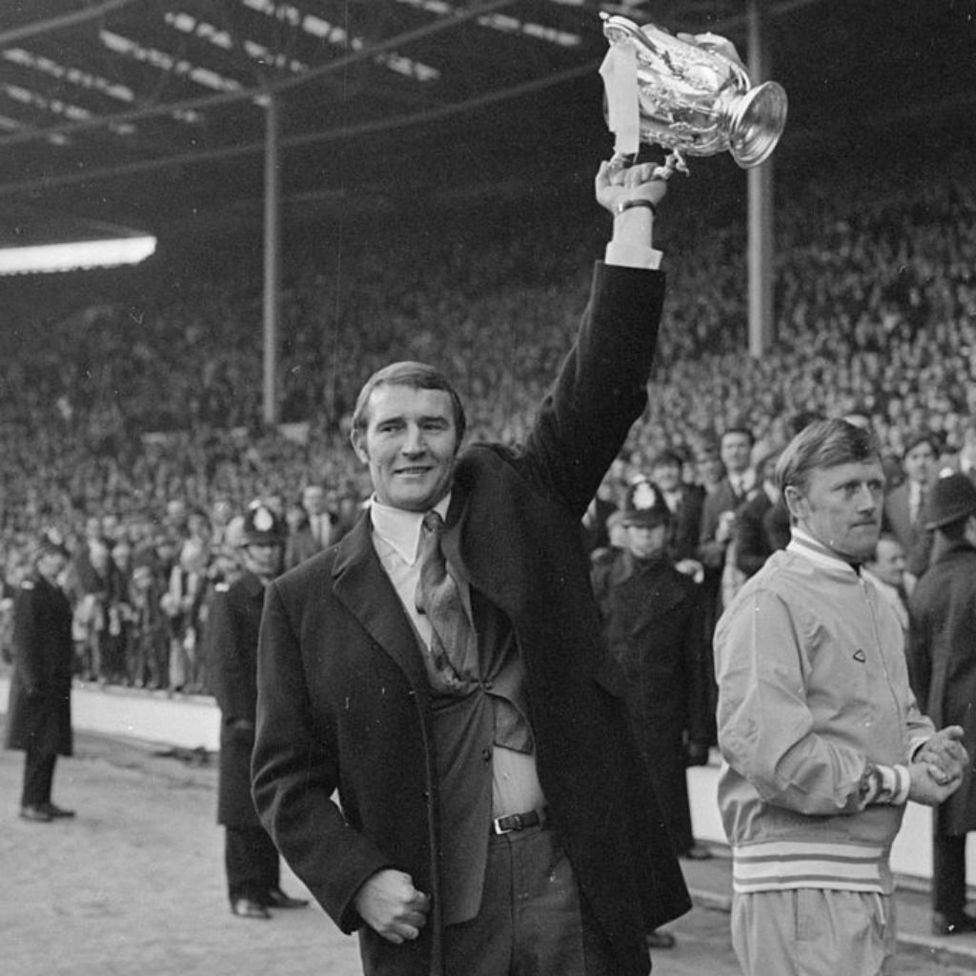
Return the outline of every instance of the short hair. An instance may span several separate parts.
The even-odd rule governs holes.
[[[737,424],[729,427],[723,431],[719,440],[720,445],[724,443],[726,437],[730,435],[741,435],[746,437],[751,447],[755,442],[755,435],[751,429],[741,424]]]
[[[940,438],[933,432],[926,430],[912,431],[906,438],[904,444],[904,448],[902,452],[902,459],[906,458],[908,454],[921,444],[927,444],[930,448],[937,459],[941,449],[941,445]]]
[[[774,476],[777,487],[782,494],[787,487],[796,487],[800,492],[805,492],[813,470],[830,468],[843,464],[881,460],[879,445],[873,432],[836,418],[815,421],[807,426],[790,441],[777,462]]]
[[[369,402],[373,391],[382,386],[405,386],[420,390],[442,390],[451,397],[458,443],[462,441],[466,426],[466,415],[459,395],[449,380],[441,371],[430,365],[413,361],[399,361],[388,365],[373,373],[361,389],[356,402],[352,418],[352,431],[362,434],[369,424]]]

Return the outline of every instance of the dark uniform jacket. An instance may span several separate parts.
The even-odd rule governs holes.
[[[645,771],[631,741],[622,700],[623,683],[608,662],[580,539],[580,519],[626,434],[643,411],[664,286],[661,273],[597,265],[590,311],[551,394],[545,400],[522,453],[487,445],[470,446],[459,454],[443,545],[453,568],[510,620],[524,665],[539,776],[562,845],[574,868],[584,897],[616,952],[619,976],[638,976],[650,968],[643,933],[689,909],[688,896]],[[344,932],[363,925],[353,906],[357,890],[373,873],[391,866],[410,874],[417,888],[432,895],[432,915],[417,940],[397,947],[363,926],[360,940],[367,972],[417,976],[442,973],[439,853],[444,829],[439,816],[431,695],[415,632],[374,550],[368,513],[339,544],[271,583],[267,593],[259,653],[258,729],[253,764],[255,802],[281,854]],[[337,787],[342,810],[329,799]]]
[[[265,589],[260,579],[252,572],[245,572],[231,584],[219,584],[214,594],[208,627],[210,632],[210,674],[214,695],[221,712],[220,748],[217,823],[233,827],[260,827],[260,822],[252,800],[250,782],[250,764],[254,738],[253,727],[256,717],[257,687],[256,681],[258,636]],[[240,719],[251,723],[251,731],[234,729],[233,724]]]
[[[964,744],[971,757],[976,756],[976,549],[964,541],[958,541],[943,550],[917,584],[910,599],[910,628],[908,654],[909,674],[920,709],[930,717],[937,729],[952,724],[961,725],[966,732]],[[939,809],[939,828],[946,835],[959,835],[976,829],[976,780],[971,763],[966,771],[962,785]]]
[[[39,575],[22,583],[15,600],[13,644],[14,666],[11,680],[5,743],[6,748],[35,751],[44,755],[71,755],[73,748],[70,700],[72,682],[73,646],[71,630],[72,614],[70,603],[63,591]]]
[[[593,587],[602,615],[607,645],[626,678],[628,711],[638,748],[648,765],[679,853],[693,846],[686,782],[686,744],[697,743],[702,749],[708,745],[710,728],[698,584],[673,568],[667,558],[638,561],[626,550],[616,550],[612,556],[593,566]]]

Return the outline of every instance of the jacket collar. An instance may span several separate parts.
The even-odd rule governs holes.
[[[374,641],[395,660],[407,676],[413,689],[426,695],[428,691],[427,676],[418,646],[418,639],[398,596],[377,555],[372,540],[372,521],[368,510],[338,543],[333,568],[333,586],[336,597],[359,621]]]
[[[791,541],[787,547],[788,551],[799,554],[821,568],[831,572],[849,574],[857,577],[859,572],[851,562],[838,555],[799,527],[793,526],[791,532]]]

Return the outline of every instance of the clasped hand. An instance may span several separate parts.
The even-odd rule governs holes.
[[[909,769],[911,777],[910,799],[933,806],[942,802],[958,789],[969,761],[968,753],[961,741],[964,733],[960,726],[949,726],[940,730],[927,740],[917,752]]]

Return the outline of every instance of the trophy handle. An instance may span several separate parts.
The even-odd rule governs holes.
[[[675,149],[668,154],[663,165],[656,166],[651,175],[651,180],[667,181],[677,171],[689,176],[689,170],[683,155],[679,150]],[[616,154],[610,159],[609,168],[611,174],[617,173],[633,164],[633,159],[624,154]]]

